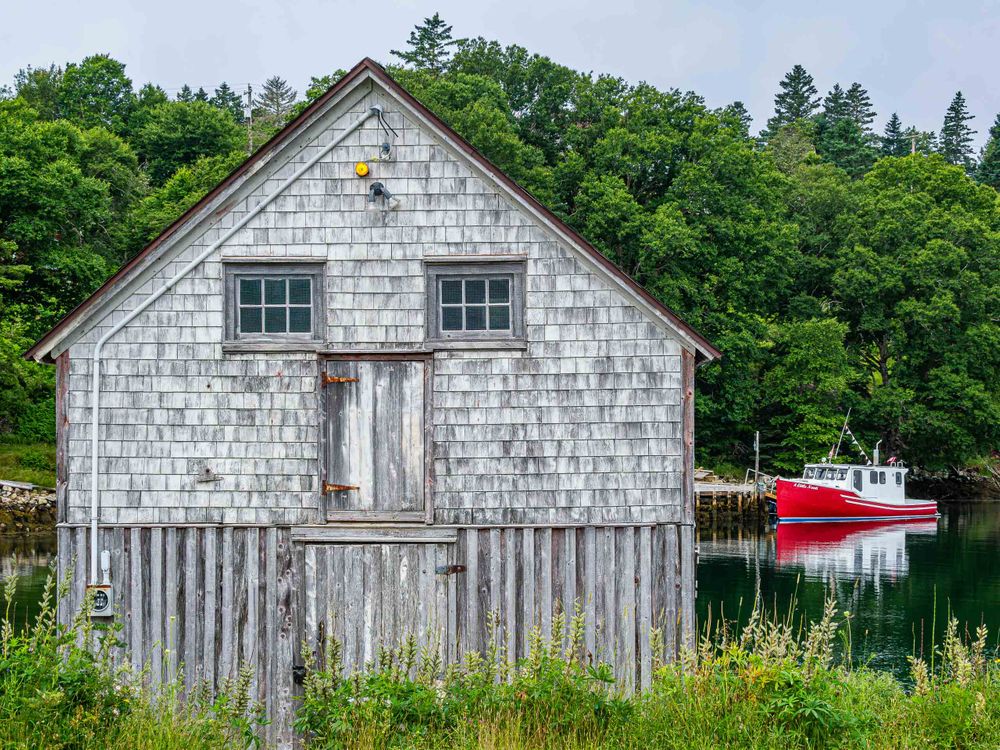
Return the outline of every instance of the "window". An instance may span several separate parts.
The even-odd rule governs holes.
[[[874,470],[870,471],[869,483],[873,485],[878,484],[878,472]]]
[[[862,471],[858,470],[853,470],[853,485],[855,489],[860,492],[862,490],[862,486],[863,480]]]
[[[520,262],[489,262],[437,263],[427,264],[428,340],[485,341],[523,339],[523,290],[524,264]]]
[[[896,473],[895,471],[895,482],[897,486],[901,486],[903,482],[902,479],[902,473],[897,471]]]
[[[227,263],[225,267],[227,300],[226,335],[229,341],[283,342],[292,344],[296,342],[320,340],[323,326],[323,264],[312,263],[248,264]]]
[[[885,483],[886,485],[886,474],[884,471],[880,471],[879,474],[879,483],[884,485]]]
[[[803,479],[810,479],[814,478],[815,474],[815,469],[811,467],[807,467],[804,471]]]
[[[466,277],[454,278],[440,277],[439,295],[441,328],[442,332],[465,331],[510,331],[512,326],[510,286],[512,281],[507,277]]]

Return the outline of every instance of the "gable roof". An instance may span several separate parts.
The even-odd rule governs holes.
[[[470,159],[504,186],[550,226],[584,252],[591,260],[662,317],[684,338],[694,346],[697,358],[702,361],[722,357],[721,352],[707,339],[652,295],[567,224],[496,166],[393,79],[383,67],[369,58],[365,58],[269,140],[199,201],[185,212],[142,250],[130,259],[98,289],[63,318],[24,354],[24,358],[51,361],[50,353],[55,343],[84,320],[105,296],[131,274],[192,219],[200,214],[243,177],[253,172],[255,166],[273,155],[314,115],[361,77],[368,74],[446,136]]]

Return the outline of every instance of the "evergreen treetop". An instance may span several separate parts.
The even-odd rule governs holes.
[[[881,155],[899,157],[904,156],[910,153],[910,145],[903,128],[902,123],[897,113],[893,112],[885,126],[881,140]]]
[[[273,76],[264,83],[261,93],[254,98],[254,105],[265,116],[280,122],[288,114],[295,102],[297,94],[285,80],[278,76]]]
[[[835,84],[823,101],[823,115],[827,121],[831,123],[844,118],[848,116],[849,112],[846,94],[839,84]]]
[[[973,150],[973,136],[977,131],[973,130],[967,123],[975,117],[969,113],[962,91],[957,91],[946,112],[940,136],[940,152],[949,163],[964,167],[970,174],[974,167]]]
[[[874,122],[876,114],[872,106],[868,91],[855,81],[846,92],[845,99],[848,115],[863,131],[870,132],[870,126]]]
[[[430,18],[425,18],[422,24],[416,26],[409,36],[407,43],[408,49],[402,50],[391,50],[391,53],[418,70],[425,70],[437,75],[446,71],[451,60],[452,48],[464,41],[452,38],[452,26],[447,24],[436,11]]]
[[[767,127],[767,133],[772,136],[783,126],[801,119],[809,118],[815,113],[821,101],[812,77],[803,66],[796,64],[791,71],[787,73],[779,85],[780,90],[775,97],[775,112],[773,117],[768,120]]]
[[[243,101],[241,97],[224,81],[215,90],[213,96],[209,99],[209,103],[216,107],[230,112],[230,113],[237,122],[241,123],[245,120]]]
[[[989,138],[982,151],[976,174],[978,181],[1000,190],[1000,113],[995,119],[989,131]]]
[[[188,84],[184,84],[176,96],[176,101],[185,102],[190,102],[194,100],[194,93]]]

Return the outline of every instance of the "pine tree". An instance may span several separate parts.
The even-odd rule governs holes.
[[[277,122],[281,122],[294,104],[297,94],[286,81],[277,75],[264,82],[262,93],[254,98],[254,104],[262,116]]]
[[[816,118],[816,151],[826,160],[843,169],[854,178],[859,178],[871,167],[878,155],[873,143],[873,136],[867,131],[863,122],[870,115],[865,110],[866,92],[857,84],[853,84],[846,93],[839,84],[835,84],[823,101],[823,110]],[[860,120],[854,115],[860,112]],[[867,106],[870,111],[870,101]]]
[[[227,83],[223,81],[215,90],[213,95],[209,101],[209,103],[216,107],[230,112],[235,120],[239,123],[243,123],[245,118],[243,101],[241,97],[229,87]]]
[[[904,133],[902,123],[897,113],[893,112],[884,129],[881,139],[881,147],[880,151],[882,156],[902,157],[910,153],[910,144]]]
[[[872,106],[868,92],[859,83],[854,82],[846,92],[845,99],[848,115],[860,128],[864,133],[871,133],[871,124],[875,121],[876,114]]]
[[[410,33],[407,44],[410,49],[402,50],[390,50],[392,54],[419,70],[426,70],[438,76],[446,70],[451,60],[451,48],[465,40],[452,39],[452,26],[447,24],[437,12],[432,17],[427,18]]]
[[[957,91],[946,112],[940,136],[940,152],[949,163],[964,167],[970,174],[974,167],[972,137],[976,132],[966,124],[975,117],[968,112],[965,99],[961,91]]]
[[[207,93],[203,87],[199,87],[198,91],[194,95],[194,100],[197,101],[208,102],[209,98]]]
[[[176,96],[176,100],[182,102],[190,102],[194,100],[194,93],[188,84],[184,84]]]
[[[995,119],[989,131],[989,138],[981,153],[980,161],[975,175],[979,182],[989,185],[1000,191],[1000,113]]]
[[[830,124],[849,116],[849,111],[848,104],[845,92],[839,84],[835,84],[823,101],[823,108],[822,115],[826,121]]]
[[[783,126],[801,119],[805,119],[813,116],[821,101],[811,75],[800,65],[796,64],[779,84],[780,91],[775,97],[775,112],[773,117],[768,120],[766,132],[769,136],[773,136]]]

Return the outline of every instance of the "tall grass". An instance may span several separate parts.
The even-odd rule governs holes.
[[[55,603],[68,593],[70,572],[59,584],[51,574],[44,589],[39,613],[29,627],[15,629],[11,611],[18,580],[14,574],[3,581],[3,615],[0,631],[0,749],[58,748],[130,750],[134,748],[193,750],[197,748],[244,748],[258,745],[257,730],[263,718],[247,697],[252,672],[245,668],[238,679],[228,682],[213,696],[203,684],[184,697],[180,677],[153,692],[146,685],[145,676],[115,665],[111,654],[120,644],[117,635],[120,625],[93,625],[88,602],[68,626],[57,621]]]
[[[655,653],[650,688],[636,696],[614,680],[611,668],[585,653],[583,616],[554,616],[550,639],[533,629],[528,657],[515,661],[505,652],[503,634],[492,628],[489,651],[466,653],[459,665],[443,664],[440,643],[409,638],[380,650],[376,660],[357,673],[345,670],[338,641],[329,639],[321,663],[309,662],[295,724],[308,748],[417,748],[510,750],[608,748],[1000,748],[1000,663],[984,626],[965,634],[952,617],[932,655],[911,657],[910,679],[905,686],[890,675],[852,665],[850,619],[831,598],[817,621],[765,612],[758,602],[742,628],[721,620],[708,626],[694,648],[672,663]],[[87,606],[69,625],[58,624],[54,604],[67,593],[69,578],[48,581],[38,615],[27,629],[15,630],[9,614],[17,583],[13,576],[3,584],[4,616],[0,624],[0,748],[155,748],[184,750],[257,747],[265,718],[248,697],[251,672],[247,669],[213,696],[203,684],[185,696],[180,678],[152,692],[143,675],[115,665],[112,655],[119,645],[117,625],[94,626]]]
[[[296,722],[311,747],[330,748],[673,748],[1000,748],[1000,665],[987,646],[987,631],[981,627],[972,638],[962,638],[957,620],[950,620],[933,668],[921,658],[911,660],[912,683],[907,689],[889,674],[851,666],[850,620],[830,599],[819,621],[804,622],[793,615],[766,614],[758,602],[745,626],[737,630],[723,621],[707,629],[695,648],[670,665],[657,658],[649,691],[630,697],[612,680],[609,666],[592,663],[581,647],[582,617],[552,623],[556,638],[546,640],[533,630],[529,657],[512,663],[499,645],[485,654],[467,653],[460,665],[442,669],[435,643],[419,649],[412,637],[393,649],[383,649],[376,663],[359,673],[347,674],[341,664],[339,643],[329,641],[322,670],[311,664]]]

